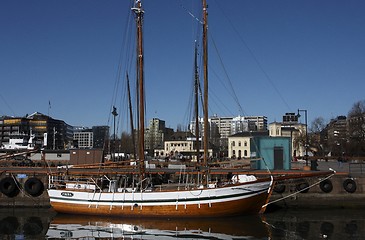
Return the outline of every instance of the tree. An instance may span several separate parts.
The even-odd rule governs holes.
[[[354,155],[359,156],[364,156],[365,154],[365,100],[355,102],[348,114],[348,136],[350,152]]]
[[[323,131],[326,127],[327,123],[325,121],[323,117],[317,117],[312,121],[311,126],[309,129],[309,144],[311,151],[318,155],[323,156],[324,154],[324,141],[325,137],[324,136]]]
[[[324,119],[323,117],[318,117],[316,118],[312,121],[311,126],[309,131],[312,133],[318,133],[322,132],[325,128],[327,124]]]

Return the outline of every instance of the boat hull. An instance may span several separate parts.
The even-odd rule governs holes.
[[[243,184],[220,188],[182,191],[135,192],[97,193],[75,190],[71,191],[66,189],[49,189],[48,192],[50,198],[50,202],[55,211],[62,213],[93,215],[139,217],[210,217],[229,216],[258,213],[262,210],[262,206],[267,203],[272,183],[268,181]]]

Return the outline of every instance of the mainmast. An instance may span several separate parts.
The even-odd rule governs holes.
[[[203,162],[205,167],[207,165],[208,153],[208,137],[209,133],[208,116],[208,52],[207,33],[208,29],[207,8],[206,0],[202,0],[203,6],[203,62],[204,84],[204,108],[203,106],[204,118],[204,162]]]
[[[144,12],[142,8],[141,0],[135,0],[135,6],[131,9],[135,14],[136,23],[137,31],[137,81],[139,88],[139,120],[138,124],[139,130],[139,163],[141,174],[142,180],[145,174],[144,167],[144,161],[145,157],[144,152],[144,120],[145,116],[144,112],[145,108],[144,103],[145,103],[144,94],[144,67],[143,44],[143,18]]]
[[[195,130],[196,142],[195,140],[196,147],[196,151],[197,163],[199,163],[200,146],[199,141],[199,105],[199,81],[198,65],[197,60],[197,44],[196,42],[195,49],[195,57],[194,61],[195,75],[195,79],[194,83],[195,87]]]

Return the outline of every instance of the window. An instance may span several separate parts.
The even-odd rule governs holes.
[[[232,147],[236,146],[235,145],[235,141],[232,141]]]
[[[247,157],[248,155],[248,154],[247,150],[244,150],[244,157]]]
[[[241,144],[241,141],[238,141],[238,145],[240,148]]]
[[[247,147],[247,141],[244,141],[244,146]]]

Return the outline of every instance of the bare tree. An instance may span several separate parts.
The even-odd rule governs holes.
[[[312,121],[311,126],[309,131],[312,133],[318,133],[322,132],[325,128],[327,124],[324,119],[323,117],[318,117],[316,118]]]
[[[317,117],[312,121],[311,126],[309,130],[309,143],[310,149],[314,154],[322,156],[324,155],[324,139],[323,131],[326,127],[327,123],[325,121],[323,117]]]
[[[348,114],[348,125],[349,143],[350,151],[353,155],[360,156],[364,156],[365,154],[365,100],[355,102]]]

